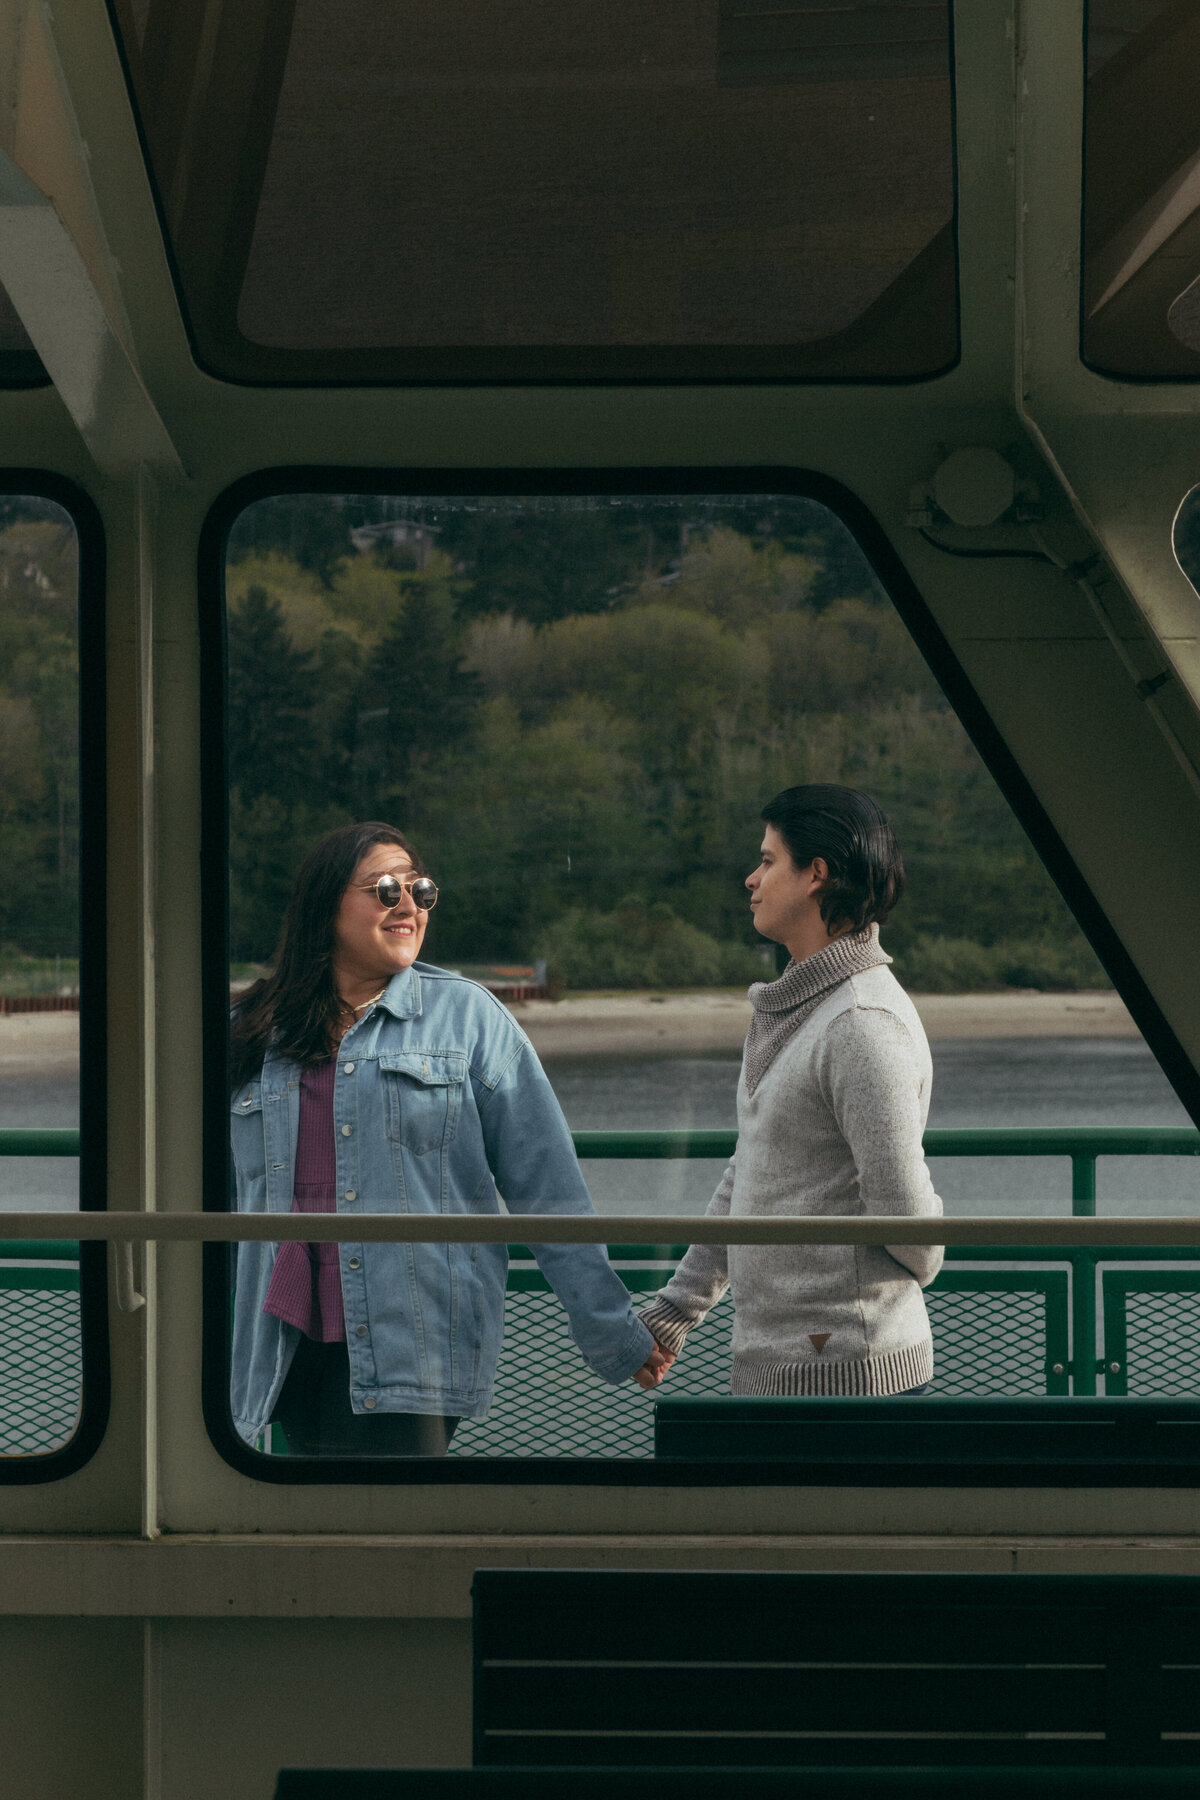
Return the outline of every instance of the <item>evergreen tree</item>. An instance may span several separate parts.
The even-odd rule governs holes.
[[[413,823],[422,813],[420,774],[458,747],[471,729],[481,692],[479,678],[464,666],[455,627],[455,602],[449,583],[438,574],[429,579],[415,574],[403,578],[403,608],[381,638],[367,666],[358,718],[358,761],[361,810]]]
[[[312,652],[296,650],[289,636],[280,604],[255,585],[228,617],[228,745],[230,786],[249,802],[269,795],[289,807],[321,769],[321,748],[311,732],[311,715],[319,694]]]

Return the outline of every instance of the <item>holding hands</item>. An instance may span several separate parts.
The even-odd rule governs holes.
[[[633,1378],[642,1389],[651,1390],[659,1385],[676,1359],[676,1354],[656,1343],[645,1363],[634,1372]]]

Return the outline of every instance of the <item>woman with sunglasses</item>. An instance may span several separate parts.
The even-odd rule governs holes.
[[[404,834],[384,823],[369,822],[333,830],[312,849],[297,874],[274,973],[253,987],[236,1009],[232,1030],[231,1141],[240,1211],[498,1213],[498,1190],[514,1212],[592,1213],[564,1118],[531,1045],[508,1011],[485,988],[417,960],[437,891]],[[460,1418],[487,1415],[502,1336],[508,1251],[500,1244],[347,1243],[321,1245],[239,1244],[230,1396],[237,1430],[252,1444],[272,1419],[281,1422],[292,1454],[393,1455],[443,1454]],[[591,1369],[613,1384],[631,1376],[652,1388],[668,1360],[636,1317],[601,1245],[542,1245],[533,1253],[567,1310],[572,1335]]]

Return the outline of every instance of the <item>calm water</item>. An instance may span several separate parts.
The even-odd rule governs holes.
[[[946,1041],[933,1044],[934,1082],[929,1124],[938,1127],[1030,1126],[1188,1126],[1192,1123],[1146,1046],[1135,1040],[1044,1039]],[[547,1061],[547,1071],[572,1126],[578,1129],[734,1127],[738,1058],[612,1060],[591,1058]],[[947,1212],[1033,1214],[1070,1211],[1070,1165],[1064,1158],[989,1159],[937,1158],[930,1165]],[[583,1167],[598,1208],[603,1211],[702,1213],[720,1176],[721,1164],[698,1161],[649,1163],[588,1161]],[[1098,1166],[1098,1213],[1176,1214],[1200,1209],[1200,1158],[1102,1158]]]
[[[8,1067],[0,1067],[0,1128],[27,1127],[78,1127],[78,1077],[67,1072],[16,1074]],[[72,1158],[0,1158],[0,1210],[16,1211],[40,1209],[72,1210],[78,1207],[78,1162]]]
[[[1111,1125],[1186,1126],[1191,1122],[1147,1048],[1137,1041],[1071,1039],[941,1041],[933,1046],[935,1072],[930,1124],[938,1127]],[[739,1062],[734,1056],[709,1058],[547,1060],[547,1071],[572,1126],[580,1129],[733,1127]],[[1070,1167],[1064,1159],[938,1159],[932,1165],[935,1183],[949,1212],[1070,1212]],[[584,1170],[600,1211],[697,1214],[704,1211],[720,1173],[720,1165],[705,1161],[640,1163],[590,1161]],[[1099,1163],[1098,1212],[1166,1214],[1200,1210],[1200,1158],[1107,1158]],[[78,1119],[76,1084],[66,1073],[13,1077],[0,1070],[0,1126],[72,1126]],[[0,1159],[0,1209],[77,1206],[76,1167],[69,1159]]]

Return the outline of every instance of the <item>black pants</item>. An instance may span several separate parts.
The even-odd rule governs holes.
[[[460,1417],[392,1412],[353,1413],[351,1405],[348,1349],[344,1342],[321,1343],[302,1335],[271,1417],[283,1427],[289,1452],[297,1455],[403,1457],[438,1456],[445,1454]]]

